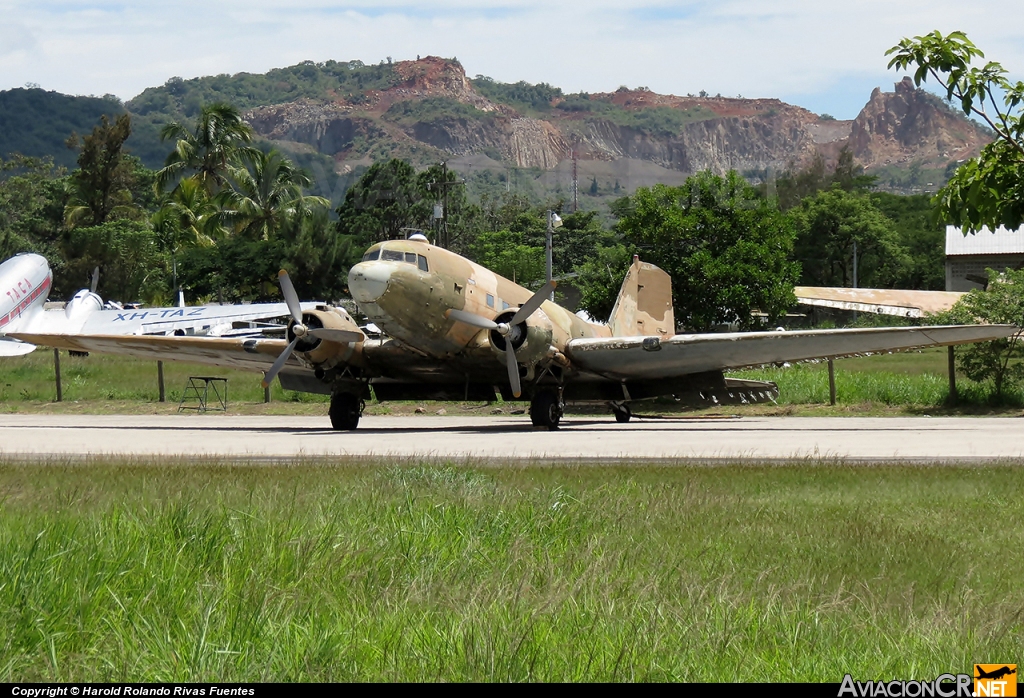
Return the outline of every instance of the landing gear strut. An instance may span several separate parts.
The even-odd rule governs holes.
[[[612,404],[611,408],[617,422],[620,423],[628,423],[630,420],[632,415],[630,407],[626,404]]]
[[[530,407],[530,414],[533,425],[540,427],[557,428],[563,413],[563,404],[559,393],[553,390],[542,390],[533,396]]]
[[[357,428],[362,410],[362,402],[359,396],[352,393],[336,392],[332,394],[329,412],[332,425],[335,430],[353,430]]]

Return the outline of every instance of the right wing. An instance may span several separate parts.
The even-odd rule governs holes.
[[[872,352],[897,351],[924,347],[962,344],[1003,338],[1016,333],[1018,328],[1011,325],[959,325],[945,326],[725,333],[679,335],[666,339],[655,337],[626,337],[573,339],[568,343],[566,352],[573,364],[582,369],[614,379],[657,379],[677,377],[688,374],[818,358],[832,358]]]
[[[223,367],[262,371],[268,370],[287,345],[286,340],[274,339],[232,339],[201,337],[173,336],[103,335],[60,335],[13,333],[10,336],[25,342],[74,351],[124,355],[157,360],[174,360]],[[302,366],[293,355],[285,366]]]

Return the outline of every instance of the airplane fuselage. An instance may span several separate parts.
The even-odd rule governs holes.
[[[49,293],[52,282],[52,273],[45,258],[37,254],[25,253],[4,261],[0,266],[0,334],[21,329],[26,319],[41,311]]]
[[[349,286],[353,297],[366,316],[390,336],[433,358],[450,359],[466,353],[490,349],[488,332],[447,318],[447,310],[463,310],[497,321],[506,320],[533,295],[531,291],[457,254],[421,241],[396,240],[379,243],[369,248],[360,263],[353,266],[349,274]],[[525,345],[516,350],[527,359],[561,351],[571,338],[611,336],[607,326],[589,323],[553,302],[546,300],[530,320],[530,334]],[[548,346],[536,346],[540,341],[548,341]]]

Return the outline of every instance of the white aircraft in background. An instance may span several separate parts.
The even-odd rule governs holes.
[[[220,337],[238,335],[234,323],[246,324],[291,315],[286,303],[125,309],[106,306],[96,291],[98,276],[94,273],[91,288],[79,290],[63,309],[43,309],[52,285],[52,272],[45,257],[37,254],[22,253],[0,264],[0,357],[20,356],[32,352],[37,345],[6,337],[9,333],[22,332],[69,335],[86,334],[123,335],[202,335]],[[240,331],[250,334],[259,330],[248,327]],[[316,304],[308,303],[304,309],[313,309]]]

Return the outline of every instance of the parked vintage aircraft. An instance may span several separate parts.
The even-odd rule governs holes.
[[[416,237],[373,245],[349,272],[349,289],[362,312],[387,335],[379,338],[366,337],[344,309],[323,305],[304,312],[285,271],[279,277],[291,317],[286,340],[78,335],[16,333],[21,340],[75,350],[103,352],[264,370],[266,382],[278,375],[285,388],[332,395],[329,415],[335,429],[355,429],[370,386],[378,399],[493,400],[497,389],[507,401],[529,396],[531,420],[538,426],[557,427],[565,401],[600,401],[608,403],[620,422],[630,419],[630,402],[664,395],[719,394],[742,389],[754,398],[775,387],[767,383],[728,383],[722,370],[769,363],[981,341],[1008,336],[1017,330],[1011,326],[981,325],[675,335],[670,278],[664,271],[636,259],[626,275],[608,325],[590,323],[549,300],[552,282],[534,293],[463,257]]]
[[[51,288],[52,272],[45,257],[25,252],[0,263],[0,356],[16,356],[26,354],[35,349],[35,345],[3,336],[18,332],[72,335],[80,333],[112,335],[125,334],[200,334],[219,336],[232,333],[234,323],[247,324],[256,321],[287,316],[291,313],[285,303],[129,309],[106,306],[96,291],[98,272],[94,272],[91,288],[79,290],[63,309],[44,310],[44,304]],[[316,307],[311,302],[306,308]]]

